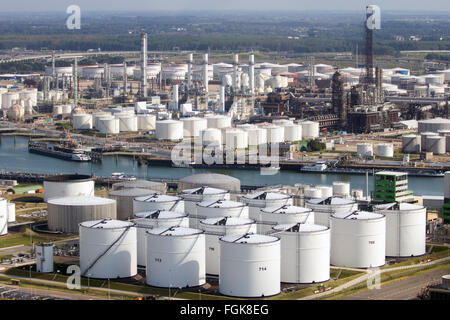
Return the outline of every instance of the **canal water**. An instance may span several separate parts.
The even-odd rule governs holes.
[[[297,183],[317,185],[330,185],[335,181],[342,181],[351,182],[351,189],[361,189],[365,191],[365,175],[305,173],[290,171],[281,171],[275,175],[261,175],[259,170],[248,170],[238,169],[234,170],[177,168],[140,165],[133,158],[117,156],[105,156],[102,163],[87,162],[89,163],[82,163],[70,161],[29,153],[27,147],[28,139],[23,137],[2,136],[0,147],[0,170],[8,171],[53,174],[70,173],[87,174],[108,177],[114,172],[121,172],[141,178],[176,180],[192,174],[209,172],[226,174],[240,179],[242,185],[259,186],[282,184],[293,185]],[[443,177],[409,177],[409,189],[413,191],[415,195],[443,195]],[[373,176],[369,176],[369,191],[373,191]]]

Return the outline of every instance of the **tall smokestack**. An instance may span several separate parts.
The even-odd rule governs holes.
[[[219,111],[221,112],[225,112],[225,86],[221,86],[220,89],[219,107]]]
[[[53,81],[55,81],[56,74],[55,63],[55,52],[53,49],[52,54],[52,73]]]
[[[179,110],[179,106],[178,108],[179,103],[178,86],[176,83],[172,88],[173,90],[173,95],[172,99],[173,107],[174,110]]]
[[[204,54],[203,63],[203,82],[205,89],[206,93],[208,93],[209,92],[208,87],[208,54]]]
[[[73,91],[74,109],[77,105],[78,87],[78,81],[77,73],[78,65],[77,58],[75,58],[73,66]]]
[[[238,65],[239,61],[238,54],[236,54],[234,55],[233,66],[233,87],[236,92],[237,90],[237,73]]]
[[[250,55],[249,58],[249,79],[250,93],[253,97],[254,93],[254,85],[255,81],[254,76],[254,55]]]
[[[146,73],[147,65],[147,33],[143,32],[141,34],[141,93],[142,97],[146,98],[147,96],[147,77]]]
[[[365,84],[374,84],[374,74],[373,70],[374,66],[373,57],[373,31],[380,28],[380,8],[375,5],[368,5],[366,8],[366,21],[365,25],[366,33],[366,66],[365,64],[366,70],[366,75]]]
[[[188,63],[188,70],[187,81],[187,85],[188,89],[191,89],[192,81],[192,70],[193,54],[189,52],[187,61]]]
[[[127,64],[125,60],[123,63],[123,95],[126,96],[127,92],[127,85],[128,87],[127,80]]]

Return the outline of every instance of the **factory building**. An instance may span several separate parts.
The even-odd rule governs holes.
[[[412,192],[408,190],[408,182],[407,173],[399,172],[382,171],[375,173],[374,178],[374,192],[373,197],[375,201],[390,202],[407,202],[411,201],[413,196]]]

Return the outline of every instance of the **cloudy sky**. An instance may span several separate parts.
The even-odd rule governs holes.
[[[450,13],[450,0],[375,0],[371,1],[365,0],[266,0],[170,0],[168,1],[158,0],[45,0],[4,0],[0,7],[0,12],[9,11],[60,11],[64,12],[67,7],[72,4],[79,5],[82,10],[91,11],[105,10],[136,11],[179,10],[255,10],[278,10],[287,11],[298,10],[302,11],[307,10],[343,10],[360,11],[368,4],[376,4],[380,6],[382,10],[409,11],[439,11],[443,13]]]

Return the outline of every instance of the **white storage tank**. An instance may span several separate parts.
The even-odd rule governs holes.
[[[374,211],[386,216],[386,256],[393,257],[407,257],[424,255],[426,252],[426,210],[423,206],[407,203],[389,203],[375,206]]]
[[[260,208],[258,212],[253,211],[249,213],[249,217],[257,222],[257,232],[260,234],[265,234],[271,230],[273,226],[280,224],[286,224],[301,223],[314,224],[314,213],[311,209],[297,206],[289,205],[280,206]]]
[[[439,133],[439,135],[445,137],[446,145],[446,152],[450,152],[450,130],[441,130],[437,133]]]
[[[368,268],[379,267],[385,264],[386,228],[386,217],[378,213],[363,211],[355,211],[351,213],[332,214],[330,218],[331,240],[331,264],[335,266],[357,268]]]
[[[309,187],[311,188],[305,188],[304,190],[304,194],[305,198],[311,199],[312,198],[322,198],[322,190],[318,188],[313,188]]]
[[[53,243],[38,243],[35,248],[36,262],[36,271],[39,272],[46,273],[50,273],[54,272],[54,254]]]
[[[92,115],[90,114],[74,114],[73,116],[72,114],[72,119],[73,129],[76,130],[89,130],[93,128]]]
[[[289,125],[285,125],[284,128],[284,141],[287,142],[299,141],[302,140],[302,126],[297,124],[291,124]]]
[[[349,197],[350,195],[350,183],[346,182],[342,182],[336,181],[338,182],[333,182],[333,196],[342,197]]]
[[[319,123],[317,122],[307,121],[303,121],[298,124],[301,124],[302,128],[302,138],[306,140],[309,139],[314,139],[318,137],[319,137]]]
[[[274,231],[282,233],[277,233],[281,240],[281,282],[290,283],[311,283],[324,282],[330,280],[330,229],[325,226],[313,224],[305,224],[298,223],[294,224],[284,224],[275,226]]]
[[[214,115],[212,116],[206,117],[207,123],[207,127],[210,128],[220,129],[225,128],[231,127],[232,121],[231,117],[219,115]]]
[[[179,180],[178,185],[178,190],[182,190],[193,189],[192,191],[199,191],[198,189],[202,187],[209,187],[219,189],[224,189],[221,191],[234,191],[237,193],[239,193],[241,189],[240,180],[236,178],[232,177],[228,175],[211,173],[206,173],[204,174],[194,174],[183,178]],[[229,200],[229,193],[228,198]]]
[[[201,130],[200,133],[202,140],[203,147],[204,146],[212,146],[210,145],[217,146],[222,146],[222,134],[220,129],[210,128],[206,128],[208,129]]]
[[[311,208],[314,212],[314,223],[316,224],[323,225],[328,227],[330,226],[329,221],[331,214],[338,213],[347,213],[352,212],[358,209],[358,205],[354,200],[350,199],[345,199],[337,197],[326,197],[328,198],[315,199],[311,199],[306,201],[306,207]]]
[[[156,117],[155,115],[147,114],[140,114],[138,115],[137,116],[137,120],[138,130],[155,130],[156,128]]]
[[[248,136],[248,145],[251,146],[257,146],[262,145],[267,143],[267,131],[264,127],[250,126],[248,127],[241,127],[241,129],[247,132]]]
[[[369,143],[358,143],[357,146],[357,155],[360,156],[364,157],[365,156],[373,156],[373,145]]]
[[[280,143],[284,142],[285,128],[281,126],[276,126],[272,125],[270,126],[265,126],[264,128],[266,129],[267,133],[267,143]]]
[[[161,210],[179,212],[185,212],[185,205],[184,200],[180,197],[167,195],[163,195],[156,193],[150,195],[146,196],[142,196],[134,198],[133,203],[133,213],[149,211]]]
[[[189,221],[186,214],[178,212],[159,210],[154,211],[140,212],[134,214],[134,218],[133,220],[136,225],[137,233],[137,264],[140,266],[146,266],[146,231],[153,228],[170,227],[180,226],[183,227],[188,227]]]
[[[245,131],[238,129],[230,128],[232,129],[227,129],[225,132],[225,146],[226,148],[235,149],[244,149],[248,147],[248,133]]]
[[[158,182],[138,179],[138,180],[120,182],[112,184],[112,189],[115,190],[120,190],[124,189],[135,188],[153,190],[157,193],[165,194],[166,192],[166,184],[162,182]]]
[[[281,207],[285,205],[293,205],[293,200],[291,196],[286,194],[264,191],[243,195],[241,200],[249,207],[249,215],[251,219],[253,214],[259,214],[260,208],[273,207]]]
[[[405,135],[403,136],[402,137],[402,149],[403,153],[408,153],[406,154],[413,153],[420,153],[421,149],[421,137],[417,135]]]
[[[157,228],[147,231],[147,246],[146,283],[151,286],[170,288],[180,288],[200,286],[206,283],[205,241],[205,236],[202,230],[179,227],[161,228]]]
[[[6,110],[13,106],[20,98],[19,93],[17,92],[6,92],[1,95],[2,101],[2,109]]]
[[[218,217],[214,218],[210,218],[200,221],[199,228],[205,232],[206,249],[206,274],[218,275],[220,267],[220,250],[219,237],[227,235],[243,235],[249,233],[256,233],[256,225],[254,220],[246,218],[226,217]]]
[[[206,129],[207,127],[207,120],[203,118],[193,117],[189,117],[191,118],[182,118],[181,120],[183,123],[183,134],[185,138],[199,137],[200,135],[200,131]]]
[[[16,221],[15,208],[15,203],[11,202],[8,202],[7,205],[7,221],[8,223],[12,223]]]
[[[0,198],[0,236],[6,235],[8,232],[8,215],[7,200],[3,198]]]
[[[94,196],[94,180],[91,176],[87,175],[71,174],[66,174],[62,175],[57,175],[46,177],[43,184],[44,190],[44,202],[46,202],[50,199],[54,198],[58,198],[72,196]]]
[[[224,217],[245,218],[249,218],[249,212],[248,207],[243,203],[230,200],[207,200],[197,203],[196,204],[196,216],[200,219],[205,219],[217,217]]]
[[[115,118],[111,116],[106,116],[104,117],[98,117],[96,120],[96,128],[100,133],[105,134],[119,134],[120,132],[120,120]]]
[[[333,190],[332,186],[317,186],[315,187],[321,191],[321,197],[319,198],[325,198],[332,197],[333,195]]]
[[[378,144],[377,147],[377,155],[381,157],[393,157],[394,155],[394,149],[393,144]]]
[[[136,229],[133,222],[107,219],[88,221],[80,223],[79,227],[80,243],[80,272],[83,277],[106,279],[111,279],[132,277],[137,274],[137,242]]]
[[[108,198],[84,196],[67,196],[69,197],[54,198],[47,200],[48,206],[48,226],[49,230],[60,231],[67,233],[78,233],[79,229],[79,223],[100,219],[116,219],[117,212],[116,201]]]
[[[183,122],[174,120],[163,120],[161,121],[156,121],[156,139],[161,140],[169,140],[174,141],[183,139]]]
[[[421,134],[421,150],[424,151],[428,152],[428,143],[427,139],[432,136],[436,136],[439,134],[435,132],[424,132],[422,133]]]
[[[426,147],[427,151],[438,155],[447,153],[446,152],[446,138],[442,136],[428,136],[426,139]]]
[[[116,190],[109,192],[108,196],[116,201],[117,205],[117,220],[126,220],[133,217],[133,199],[137,197],[148,196],[155,194],[159,194],[160,192],[152,190],[139,188],[128,188],[124,189]]]
[[[220,238],[220,261],[219,284],[219,292],[224,295],[236,297],[251,298],[266,297],[275,295],[280,293],[281,286],[280,281],[281,270],[280,268],[281,254],[280,239],[276,237],[256,234],[250,234],[246,235],[230,235]]]
[[[134,115],[124,115],[118,117],[119,121],[119,131],[122,132],[136,132],[138,129],[138,121],[136,116]]]

